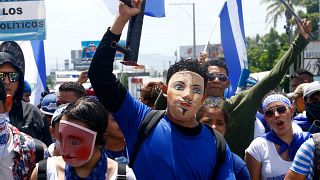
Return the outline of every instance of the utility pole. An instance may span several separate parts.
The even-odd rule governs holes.
[[[198,57],[196,55],[196,41],[195,26],[195,3],[194,2],[192,3],[193,9],[193,58],[194,58]]]
[[[56,56],[56,71],[58,71],[58,58]]]
[[[195,3],[193,2],[182,2],[178,3],[171,3],[168,5],[192,5],[193,9],[193,18],[192,16],[193,20],[193,58],[196,58],[197,57],[196,52],[196,37],[195,22]]]

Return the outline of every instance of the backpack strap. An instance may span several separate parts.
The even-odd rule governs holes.
[[[313,169],[314,173],[313,179],[319,179],[320,165],[320,133],[314,133],[316,134],[312,134],[312,137],[314,141],[315,147],[314,155],[314,159],[313,161],[314,165]]]
[[[226,142],[222,134],[216,130],[209,126],[205,124],[204,124],[212,133],[215,136],[216,140],[216,163],[214,168],[212,178],[210,179],[216,179],[217,176],[220,168],[223,163],[224,163],[226,155]]]
[[[148,137],[148,136],[150,132],[157,124],[164,115],[166,111],[164,110],[151,110],[145,117],[138,129],[137,139],[132,151],[132,152],[130,155],[129,167],[131,167],[132,168],[138,152],[139,152],[140,148],[146,137]]]
[[[40,161],[39,161],[38,165],[38,169],[37,176],[38,180],[46,180],[47,178],[47,159],[45,159]]]
[[[44,151],[43,142],[35,138],[33,138],[35,146],[35,160],[36,160],[35,162],[37,163],[42,160],[44,159]]]
[[[127,179],[126,176],[126,165],[122,163],[117,163],[118,165],[118,169],[117,180],[126,180]]]

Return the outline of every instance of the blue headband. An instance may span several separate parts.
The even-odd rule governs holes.
[[[278,94],[274,94],[270,95],[266,98],[265,99],[262,104],[262,108],[264,112],[265,111],[267,106],[268,105],[273,102],[282,102],[286,104],[290,107],[291,107],[291,103],[290,100],[286,97],[282,95]]]

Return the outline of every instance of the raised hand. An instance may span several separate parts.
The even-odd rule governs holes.
[[[303,19],[301,25],[297,19],[296,18],[297,27],[298,25],[299,34],[305,38],[305,39],[309,39],[310,37],[309,38],[312,28],[312,24],[311,22],[306,20],[307,19]]]
[[[131,0],[131,3],[132,7],[130,7],[124,4],[125,3],[120,3],[119,6],[119,15],[122,16],[127,17],[129,19],[134,16],[140,13],[141,11],[141,5],[143,1],[144,0]]]

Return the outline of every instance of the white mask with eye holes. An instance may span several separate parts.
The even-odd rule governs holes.
[[[6,145],[8,141],[9,133],[8,129],[9,119],[8,113],[0,113],[0,159],[2,159],[3,154],[6,147]]]

